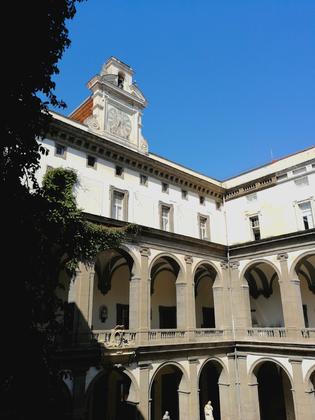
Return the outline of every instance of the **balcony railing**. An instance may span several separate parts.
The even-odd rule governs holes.
[[[259,328],[235,329],[237,330],[208,328],[209,329],[194,329],[190,330],[178,329],[154,329],[145,331],[125,330],[118,329],[108,330],[93,330],[93,337],[96,341],[102,344],[107,348],[111,349],[120,348],[129,348],[142,346],[174,345],[178,344],[224,342],[233,340],[234,341],[272,342],[306,344],[315,344],[315,329],[306,328],[302,329],[270,328]]]

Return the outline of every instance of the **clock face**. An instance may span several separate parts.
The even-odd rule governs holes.
[[[108,116],[108,123],[111,134],[112,133],[118,136],[128,139],[131,132],[131,122],[129,116],[125,113],[115,108],[111,108],[109,111]]]

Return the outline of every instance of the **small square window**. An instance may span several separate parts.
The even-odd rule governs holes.
[[[61,157],[65,157],[66,149],[66,147],[65,146],[58,143],[56,143],[55,148],[55,153],[56,155]]]
[[[293,175],[298,175],[306,172],[306,167],[301,167],[303,168],[299,168],[292,171],[293,173]]]
[[[199,200],[201,205],[204,205],[205,203],[205,197],[203,196],[199,196]]]
[[[88,155],[87,158],[87,166],[90,167],[95,168],[96,164],[96,158],[93,156]]]
[[[143,185],[147,186],[148,184],[148,176],[141,174],[140,175],[140,184]]]
[[[246,198],[248,202],[258,201],[257,200],[257,193],[253,193],[248,195],[247,194]]]
[[[296,178],[294,181],[295,185],[300,186],[298,187],[305,186],[309,185],[308,178],[307,176],[301,176],[303,177]]]
[[[120,166],[116,166],[115,169],[115,175],[117,176],[121,176],[119,177],[123,176],[124,170],[124,168]]]
[[[169,189],[169,184],[167,183],[162,182],[162,192],[168,193]]]
[[[182,199],[186,199],[187,201],[188,197],[188,191],[186,190],[181,190],[182,195]]]

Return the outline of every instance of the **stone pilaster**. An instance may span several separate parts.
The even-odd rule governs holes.
[[[302,358],[297,357],[289,359],[289,361],[291,363],[293,374],[293,380],[292,391],[295,408],[295,420],[312,420],[314,417],[313,407],[312,403],[314,398],[312,394],[310,399],[309,395],[306,391],[303,379],[302,362]]]
[[[151,282],[149,270],[149,263],[150,249],[145,247],[140,249],[141,259],[141,276],[140,299],[140,314],[139,329],[142,331],[147,331],[150,327],[150,302],[151,298],[150,293],[150,284]]]
[[[194,357],[189,357],[188,359],[189,363],[189,367],[190,387],[191,390],[190,395],[190,419],[198,419],[199,417],[199,387],[197,371],[197,366],[199,362],[198,358]]]
[[[300,288],[300,283],[298,279],[289,279],[288,262],[287,264],[288,256],[286,253],[280,253],[277,257],[280,263],[281,277],[279,281],[281,296],[283,314],[285,327],[288,329],[303,328],[304,326],[304,321],[302,303],[301,293]]]
[[[213,286],[213,293],[215,314],[215,318],[216,328],[223,329],[227,329],[231,330],[232,326],[231,317],[231,312],[230,289],[230,281],[229,266],[227,262],[220,262],[221,270],[221,282],[218,283],[216,280]]]
[[[137,330],[140,328],[141,318],[141,278],[138,276],[132,276],[130,281],[129,298],[129,326],[130,330]]]
[[[143,361],[138,363],[138,365],[140,369],[140,374],[139,378],[140,384],[140,393],[139,410],[142,417],[141,418],[145,419],[149,419],[150,417],[150,406],[149,383],[149,379],[150,369],[152,368],[151,363],[152,362],[147,361]]]
[[[80,263],[79,269],[76,273],[75,282],[75,286],[74,301],[75,305],[74,322],[74,335],[77,342],[84,342],[90,339],[90,335],[92,326],[93,302],[94,275],[94,271],[91,267],[87,267]]]
[[[196,328],[196,319],[195,298],[195,294],[194,281],[192,272],[192,268],[193,258],[190,256],[186,255],[185,257],[186,267],[186,278],[187,306],[187,329],[192,330]]]
[[[251,327],[252,323],[251,322],[250,301],[249,294],[249,287],[247,282],[245,278],[240,278],[239,265],[240,265],[238,261],[234,261],[229,263],[232,298],[232,318],[234,322],[233,328],[237,329],[244,330]]]

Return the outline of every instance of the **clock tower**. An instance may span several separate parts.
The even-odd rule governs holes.
[[[133,71],[131,67],[114,57],[111,57],[103,66],[100,73],[91,79],[88,84],[88,87],[92,92],[90,112],[83,122],[90,130],[107,139],[138,151],[142,153],[148,153],[148,146],[146,141],[142,135],[142,113],[147,104],[147,101],[133,80]]]

